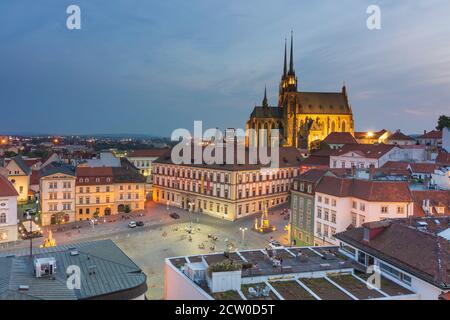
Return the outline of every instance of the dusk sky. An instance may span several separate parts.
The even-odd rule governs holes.
[[[450,114],[450,0],[377,1],[353,0],[329,0],[313,1],[299,0],[273,1],[251,0],[179,0],[161,1],[139,0],[1,0],[0,5],[0,133],[96,134],[101,133],[137,133],[169,136],[175,128],[193,128],[193,120],[204,120],[204,127],[243,128],[254,105],[260,104],[266,84],[270,103],[276,106],[285,39],[294,30],[294,56],[300,91],[340,91],[345,80],[354,115],[356,130],[400,129],[411,134],[433,129],[440,114]],[[381,7],[382,29],[371,31],[366,28],[366,7],[374,3]],[[71,3],[81,6],[82,30],[66,29],[66,9]]]

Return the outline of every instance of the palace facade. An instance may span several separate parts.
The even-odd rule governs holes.
[[[270,133],[270,129],[280,129],[280,145],[285,146],[309,149],[315,146],[332,132],[345,132],[354,133],[354,126],[352,110],[348,100],[345,84],[340,92],[306,92],[298,91],[298,80],[295,72],[293,60],[293,38],[291,35],[290,59],[289,68],[287,62],[287,46],[285,42],[284,67],[279,88],[278,106],[269,106],[266,90],[261,106],[255,106],[246,125],[246,129],[255,129],[247,138],[248,146],[269,145],[272,138]],[[266,134],[262,129],[267,129]]]
[[[300,153],[296,148],[280,148],[280,162],[279,168],[271,168],[261,164],[259,160],[257,164],[205,164],[174,164],[169,154],[160,158],[153,163],[153,200],[157,203],[189,210],[193,212],[202,213],[227,220],[233,221],[262,212],[265,208],[269,208],[286,203],[289,197],[289,191],[294,177],[298,175],[298,170],[302,158]]]

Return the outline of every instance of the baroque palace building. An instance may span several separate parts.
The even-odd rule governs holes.
[[[279,168],[271,168],[258,160],[256,164],[238,164],[236,160],[230,164],[174,164],[171,159],[170,154],[161,157],[153,163],[153,200],[157,203],[189,210],[193,212],[202,213],[227,220],[233,221],[262,212],[266,209],[288,202],[289,191],[294,178],[298,175],[299,167],[302,159],[301,154],[296,148],[289,148],[280,148],[279,157]],[[246,159],[248,160],[250,150],[246,149]]]
[[[345,132],[354,133],[354,126],[352,110],[349,103],[345,84],[340,92],[304,92],[298,91],[298,80],[294,69],[293,56],[293,38],[291,34],[290,60],[289,69],[287,63],[287,46],[285,42],[284,67],[279,88],[278,106],[269,106],[266,90],[261,106],[255,106],[246,124],[246,128],[256,130],[247,137],[247,144],[251,146],[268,145],[272,138],[270,133],[270,129],[280,129],[280,145],[308,149],[314,147],[328,135],[333,132]],[[267,133],[259,130],[266,129]]]

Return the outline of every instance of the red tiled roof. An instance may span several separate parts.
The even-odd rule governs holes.
[[[399,181],[382,181],[364,180],[352,178],[342,178],[325,176],[317,186],[316,192],[324,193],[338,197],[353,197],[367,201],[380,202],[412,202],[412,197],[407,182]]]
[[[436,215],[443,215],[450,216],[450,191],[436,190],[417,190],[411,192],[414,202],[414,215],[420,217],[427,216],[423,208],[423,204],[424,200],[430,200],[430,210],[429,214]],[[444,213],[439,213],[437,212],[436,207],[444,208]]]
[[[442,131],[437,130],[433,130],[429,132],[428,132],[423,135],[418,138],[420,139],[442,139],[443,136]]]
[[[101,185],[106,184],[113,183],[113,171],[111,167],[77,167],[76,172],[76,185]],[[108,177],[111,179],[107,182]]]
[[[0,196],[4,197],[17,196],[18,196],[18,194],[11,182],[5,177],[1,175],[0,176]]]
[[[392,149],[397,147],[393,145],[379,144],[378,145],[372,144],[352,144],[350,145],[344,145],[341,149],[337,150],[333,150],[331,154],[333,156],[340,156],[352,152],[357,153],[367,158],[374,159],[378,159],[384,155]]]
[[[24,159],[25,164],[29,167],[31,168],[36,164],[42,161],[41,160],[40,158],[36,158],[34,159]]]
[[[328,144],[357,144],[357,142],[353,136],[350,133],[346,132],[331,132],[324,140],[324,142]]]
[[[407,170],[409,165],[409,162],[403,161],[389,161],[385,163],[381,168],[386,169],[394,169],[403,170]]]
[[[392,220],[390,225],[385,227],[383,231],[379,233],[368,241],[364,241],[364,227],[354,228],[335,235],[336,238],[354,246],[370,254],[422,279],[439,287],[445,288],[449,289],[450,279],[450,275],[448,271],[450,266],[450,241],[429,232],[424,232],[412,227],[405,218],[398,220]],[[442,221],[441,224],[448,223],[448,221]]]
[[[439,153],[435,161],[438,165],[450,166],[450,153],[446,153],[442,152],[440,153]]]
[[[433,163],[411,163],[410,166],[412,172],[415,173],[425,173],[430,174],[435,172],[433,171],[439,167],[439,166]]]
[[[406,135],[399,131],[397,131],[388,137],[388,140],[406,140],[404,141],[414,140],[414,139]]]
[[[315,166],[322,167],[329,167],[329,161],[330,163],[329,157],[323,156],[318,156],[312,155],[302,161],[301,166],[306,166],[317,167]]]
[[[449,292],[441,294],[439,297],[441,300],[450,301],[450,290]]]
[[[294,180],[299,180],[311,182],[317,182],[326,174],[327,170],[321,169],[311,169],[301,174],[294,178]]]
[[[129,157],[159,157],[165,155],[166,153],[170,151],[171,150],[167,148],[164,148],[160,149],[151,149],[135,150],[131,152],[128,156]]]

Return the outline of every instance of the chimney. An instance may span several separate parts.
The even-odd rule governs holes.
[[[424,129],[424,136],[427,132],[426,129],[425,131]]]
[[[373,180],[375,176],[376,170],[375,171],[375,166],[374,164],[370,164],[369,169],[369,180]]]
[[[363,241],[367,242],[368,243],[373,239],[379,234],[385,230],[391,225],[391,221],[389,220],[380,220],[382,221],[371,222],[363,224],[363,229],[364,227],[363,234]]]

